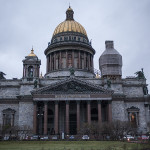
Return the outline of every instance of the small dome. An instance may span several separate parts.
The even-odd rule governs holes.
[[[66,32],[77,32],[85,35],[86,37],[87,35],[86,30],[84,28],[81,24],[77,22],[73,19],[73,15],[74,13],[71,7],[69,5],[69,7],[66,12],[66,20],[58,25],[55,29],[53,35],[54,36],[59,33]]]
[[[36,56],[34,53],[33,47],[31,51],[31,53],[27,56],[32,56],[32,57]]]
[[[69,11],[73,11],[73,9],[69,6],[70,7],[66,10]]]

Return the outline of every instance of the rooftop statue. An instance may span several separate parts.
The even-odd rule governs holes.
[[[73,76],[74,76],[75,71],[73,67],[71,67],[70,70],[70,75]]]
[[[112,87],[111,86],[111,79],[110,81],[108,78],[107,83],[108,88]]]
[[[34,82],[34,88],[37,88],[38,81],[36,79]]]
[[[143,68],[140,70],[142,71],[138,71],[134,74],[136,74],[138,79],[145,79],[144,72],[143,73]]]
[[[7,79],[3,76],[5,75],[6,75],[6,74],[0,71],[0,80],[3,79]]]

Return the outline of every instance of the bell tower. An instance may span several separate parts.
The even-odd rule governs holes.
[[[99,59],[99,67],[101,71],[101,74],[103,78],[107,78],[115,80],[116,79],[121,79],[122,73],[122,57],[117,50],[114,49],[114,45],[113,41],[105,41],[105,45],[106,49],[105,50],[102,54]]]
[[[23,79],[26,79],[28,81],[33,81],[33,79],[39,78],[40,69],[41,61],[34,53],[34,51],[32,47],[31,53],[27,56],[25,58],[22,62],[23,62]]]

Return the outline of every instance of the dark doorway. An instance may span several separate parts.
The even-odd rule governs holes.
[[[69,117],[69,124],[70,134],[73,135],[77,134],[77,129],[76,116],[77,118],[76,114],[70,114]]]
[[[48,134],[52,135],[55,134],[54,127],[54,114],[52,110],[50,109],[48,109]]]
[[[108,121],[108,113],[107,112],[108,110],[107,105],[108,107],[108,102],[106,101],[102,101],[101,106],[102,120],[102,122],[104,122]]]
[[[91,111],[91,119],[92,121],[96,121],[97,123],[98,119],[98,112],[97,108],[93,108]]]

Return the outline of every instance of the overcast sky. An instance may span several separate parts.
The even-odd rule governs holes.
[[[58,24],[65,20],[66,15],[65,14],[66,10],[69,6],[69,2],[74,11],[74,19],[78,22],[83,25],[83,26],[87,32],[89,40],[93,39],[92,40],[92,45],[96,52],[94,59],[94,65],[97,70],[99,68],[98,61],[99,57],[105,49],[105,40],[113,40],[115,49],[122,55],[123,59],[123,65],[122,69],[123,79],[127,76],[135,76],[134,72],[141,70],[141,68],[144,68],[144,72],[147,79],[147,83],[150,84],[150,14],[150,0],[0,0],[0,71],[1,71],[7,74],[6,77],[7,79],[16,78],[22,78],[22,72],[23,68],[22,61],[30,52],[32,45],[35,51],[35,53],[41,60],[42,64],[41,66],[41,70],[44,76],[46,69],[46,58],[43,51],[47,48],[48,43],[51,39],[53,33],[55,29]]]

